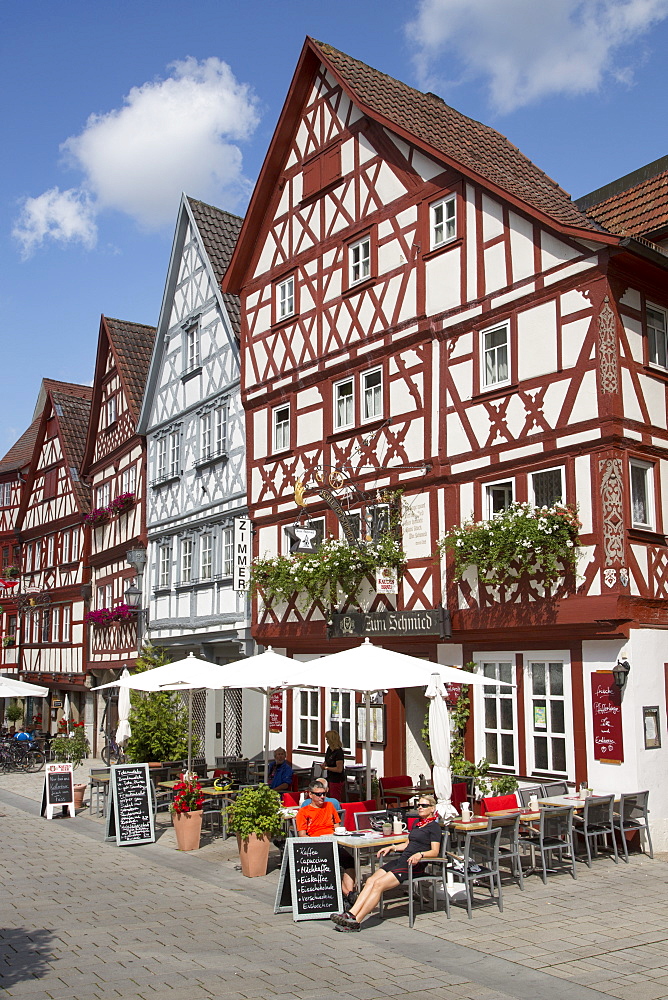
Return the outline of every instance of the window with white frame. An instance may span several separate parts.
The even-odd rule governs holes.
[[[58,642],[60,639],[60,607],[56,606],[52,608],[51,625],[51,638],[52,642]]]
[[[190,372],[199,366],[199,329],[198,325],[193,325],[186,330],[184,336],[184,372]]]
[[[288,403],[278,407],[273,410],[273,448],[274,452],[288,449],[290,445],[290,408]]]
[[[171,544],[164,544],[159,547],[159,569],[158,574],[159,586],[162,588],[169,588],[171,579]]]
[[[362,418],[364,421],[376,419],[382,416],[383,409],[382,390],[382,369],[378,368],[370,371],[362,373]]]
[[[516,709],[512,683],[513,666],[511,661],[483,661],[481,665],[483,675],[505,683],[501,685],[485,685],[482,689],[483,708],[482,719],[484,738],[484,749],[481,754],[494,766],[502,768],[515,768],[516,764],[515,721]]]
[[[211,580],[213,573],[213,540],[212,535],[208,533],[203,533],[200,538],[200,580]]]
[[[488,519],[508,509],[513,502],[513,485],[512,481],[489,484],[485,486],[486,509],[486,515]]]
[[[232,526],[226,526],[222,532],[222,577],[232,577],[234,569],[234,530]]]
[[[647,321],[648,350],[649,362],[663,368],[668,368],[668,333],[665,310],[648,306],[646,311]]]
[[[70,561],[74,562],[78,560],[79,556],[79,532],[77,528],[73,528],[71,532],[71,546]]]
[[[136,489],[136,465],[133,464],[123,471],[122,478],[122,493],[135,493]]]
[[[71,606],[65,605],[62,610],[62,632],[61,641],[64,643],[71,641]]]
[[[294,314],[295,310],[295,280],[293,275],[278,283],[276,287],[276,314],[278,321]]]
[[[222,455],[226,450],[227,442],[228,405],[227,401],[225,401],[214,409],[214,455]]]
[[[106,426],[108,427],[115,423],[117,419],[117,396],[113,395],[106,400]]]
[[[563,472],[562,468],[557,468],[534,473],[531,474],[531,479],[533,499],[533,504],[537,507],[550,506],[558,502],[564,502]]]
[[[98,611],[99,610],[106,607],[105,602],[105,586],[98,586],[97,589],[96,607]]]
[[[349,245],[349,281],[351,285],[358,283],[369,277],[371,272],[371,239],[369,235]]]
[[[334,384],[334,426],[336,430],[354,426],[354,383],[353,378],[348,378]]]
[[[107,507],[110,502],[110,483],[107,482],[97,488],[97,508]]]
[[[505,323],[481,332],[482,382],[484,387],[491,387],[509,382],[509,325]]]
[[[456,235],[456,195],[450,195],[430,205],[430,235],[431,239],[430,248],[435,249],[454,239]]]
[[[41,615],[41,642],[48,643],[51,637],[50,624],[50,609],[43,609]]]
[[[63,531],[61,538],[61,563],[65,564],[70,561],[70,531]]]
[[[34,644],[39,642],[40,626],[40,617],[39,612],[36,612],[31,615],[31,642]]]
[[[170,476],[176,476],[180,475],[180,430],[171,432],[170,437]]]
[[[0,484],[0,506],[10,506],[12,497],[12,482],[7,482]]]
[[[212,413],[209,411],[201,415],[200,420],[200,458],[204,461],[210,459],[212,455]]]
[[[318,689],[302,689],[298,691],[299,707],[299,745],[305,747],[319,749],[320,721],[320,695]]]
[[[55,562],[55,534],[49,534],[47,541],[47,556],[46,565],[50,567],[54,566]]]
[[[188,583],[192,581],[192,568],[193,542],[191,538],[185,538],[181,540],[181,583]]]
[[[29,573],[33,571],[33,543],[28,543],[25,548],[25,571]]]
[[[167,437],[161,437],[157,439],[156,446],[156,479],[160,480],[166,477],[167,473]]]
[[[632,458],[629,463],[631,491],[632,523],[634,527],[645,528],[654,528],[653,480],[653,468],[651,464]]]
[[[338,732],[340,737],[343,748],[346,753],[352,753],[352,748],[354,695],[349,691],[334,689],[330,689],[330,719],[329,728]]]
[[[529,717],[528,722],[527,743],[532,765],[532,772],[543,772],[567,775],[569,770],[569,752],[566,739],[572,740],[572,734],[567,734],[567,725],[570,721],[565,667],[563,661],[546,660],[529,661],[528,667],[530,678],[530,698],[528,702]]]

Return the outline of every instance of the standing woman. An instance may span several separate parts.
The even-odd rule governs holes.
[[[409,866],[414,866],[414,875],[424,874],[425,868],[423,862],[439,857],[442,833],[435,811],[436,801],[432,795],[420,795],[417,805],[419,819],[403,842],[383,848],[377,852],[378,859],[396,852],[398,857],[388,858],[383,866],[377,870],[367,879],[359,896],[349,911],[330,916],[339,931],[359,931],[363,920],[378,904],[383,892],[396,887],[407,879]]]
[[[344,753],[338,731],[331,730],[324,733],[328,748],[325,754],[324,763],[326,770],[326,775],[329,785],[329,794],[340,801],[344,801],[345,785]]]

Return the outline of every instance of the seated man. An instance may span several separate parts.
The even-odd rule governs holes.
[[[298,811],[295,822],[299,838],[309,836],[313,837],[333,835],[335,826],[339,825],[340,819],[339,814],[331,802],[325,801],[325,790],[320,783],[321,779],[317,779],[309,784],[310,805],[304,804]],[[354,889],[355,884],[354,880],[355,872],[354,860],[349,852],[339,845],[338,850],[340,863],[344,871],[341,884],[344,897],[351,905],[353,900],[350,896]]]
[[[280,792],[288,791],[292,788],[293,770],[290,764],[286,759],[286,750],[280,746],[274,752],[274,761],[270,764],[268,775],[269,786],[273,789]]]
[[[327,779],[323,777],[314,780],[314,783],[324,788],[325,792],[325,802],[332,804],[339,814],[341,814],[342,808],[339,800],[328,796],[329,785]],[[301,807],[311,804],[311,798],[305,798]]]

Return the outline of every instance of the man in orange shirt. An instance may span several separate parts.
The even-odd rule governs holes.
[[[298,812],[296,818],[296,826],[299,837],[308,837],[329,836],[333,835],[335,826],[339,824],[341,818],[331,802],[325,802],[326,790],[316,781],[312,781],[309,786],[310,804],[302,807]],[[355,873],[353,856],[342,847],[338,845],[339,860],[344,872],[342,878],[342,891],[345,899],[351,906],[354,901],[350,896],[355,886],[354,877]]]

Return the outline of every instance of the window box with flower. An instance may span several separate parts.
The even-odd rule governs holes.
[[[528,503],[515,502],[489,520],[478,522],[468,521],[450,530],[439,542],[438,546],[442,555],[449,551],[453,558],[455,579],[461,579],[470,566],[476,566],[480,580],[496,587],[513,582],[523,576],[535,577],[545,588],[549,588],[565,576],[575,571],[578,557],[578,536],[581,525],[577,515],[577,508],[559,503],[538,508]]]
[[[15,647],[16,643],[16,639],[15,635],[8,635],[3,637],[2,644],[3,648],[11,648]]]
[[[95,527],[105,524],[109,519],[109,513],[108,508],[104,507],[93,509],[90,513],[84,516],[84,522],[94,527]]]
[[[106,509],[110,516],[119,515],[129,509],[134,505],[136,497],[134,493],[130,492],[126,492],[119,495],[112,500]]]

